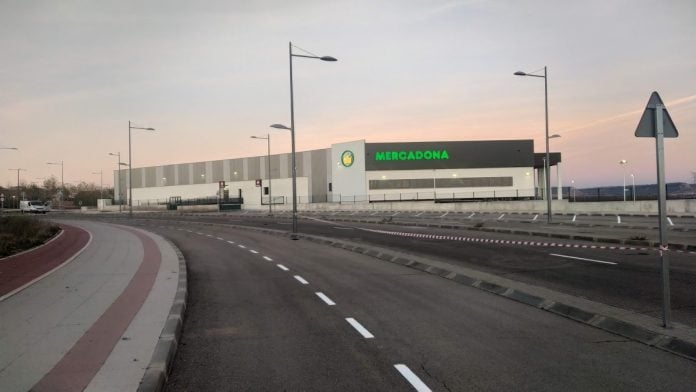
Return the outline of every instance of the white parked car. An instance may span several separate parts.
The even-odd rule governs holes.
[[[20,201],[20,209],[21,213],[40,213],[44,214],[50,210],[43,202],[39,201]]]

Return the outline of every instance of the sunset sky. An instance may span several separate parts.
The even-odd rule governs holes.
[[[445,140],[534,139],[536,152],[544,151],[544,79],[513,76],[514,71],[538,71],[548,65],[550,133],[562,136],[551,140],[552,151],[562,152],[564,183],[584,187],[621,184],[623,173],[618,161],[628,159],[628,173],[634,173],[638,184],[655,182],[655,139],[633,137],[637,123],[652,91],[659,91],[681,135],[666,141],[667,181],[692,181],[696,167],[696,1],[602,1],[377,1],[40,1],[0,0],[0,147],[19,147],[18,151],[0,150],[0,184],[15,186],[17,173],[7,169],[22,167],[21,180],[31,182],[54,174],[60,179],[60,167],[45,162],[65,161],[65,182],[100,182],[92,172],[103,170],[105,183],[111,185],[116,159],[107,153],[119,151],[127,163],[129,119],[140,126],[157,128],[155,132],[133,131],[133,167],[261,155],[266,154],[266,144],[249,136],[271,134],[273,154],[290,151],[289,133],[268,128],[271,123],[289,123],[288,41],[317,55],[333,55],[339,62],[294,59],[297,151],[329,147],[333,143],[362,139],[372,142]]]

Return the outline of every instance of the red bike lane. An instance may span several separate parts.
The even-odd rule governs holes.
[[[63,224],[59,224],[63,231],[60,235],[44,245],[20,254],[0,260],[0,298],[20,288],[60,266],[68,261],[90,241],[90,235],[85,229]]]

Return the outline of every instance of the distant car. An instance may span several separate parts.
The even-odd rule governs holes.
[[[40,213],[44,214],[49,211],[48,207],[43,202],[39,201],[20,201],[20,209],[21,213]]]

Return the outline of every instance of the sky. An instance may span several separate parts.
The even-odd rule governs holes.
[[[564,183],[584,187],[622,184],[624,172],[634,174],[637,184],[655,183],[655,139],[634,137],[635,129],[651,93],[658,90],[681,135],[665,142],[666,180],[692,182],[696,166],[696,4],[694,0],[506,1],[463,0],[315,1],[40,1],[0,0],[0,147],[18,147],[17,151],[0,149],[0,185],[16,185],[17,172],[7,169],[22,168],[21,181],[36,182],[55,174],[60,180],[60,166],[45,163],[63,161],[65,183],[99,182],[99,170],[104,172],[104,185],[111,185],[117,162],[110,152],[121,152],[123,162],[128,160],[128,121],[157,131],[132,131],[133,167],[266,155],[266,142],[249,137],[270,134],[272,153],[290,152],[289,132],[269,128],[270,123],[290,123],[288,42],[318,56],[329,55],[338,58],[337,63],[298,58],[293,62],[297,151],[327,148],[333,143],[364,139],[369,142],[534,139],[536,152],[544,152],[544,84],[541,78],[513,76],[514,71],[541,72],[548,66],[549,133],[562,135],[551,140],[551,150],[561,152]]]

